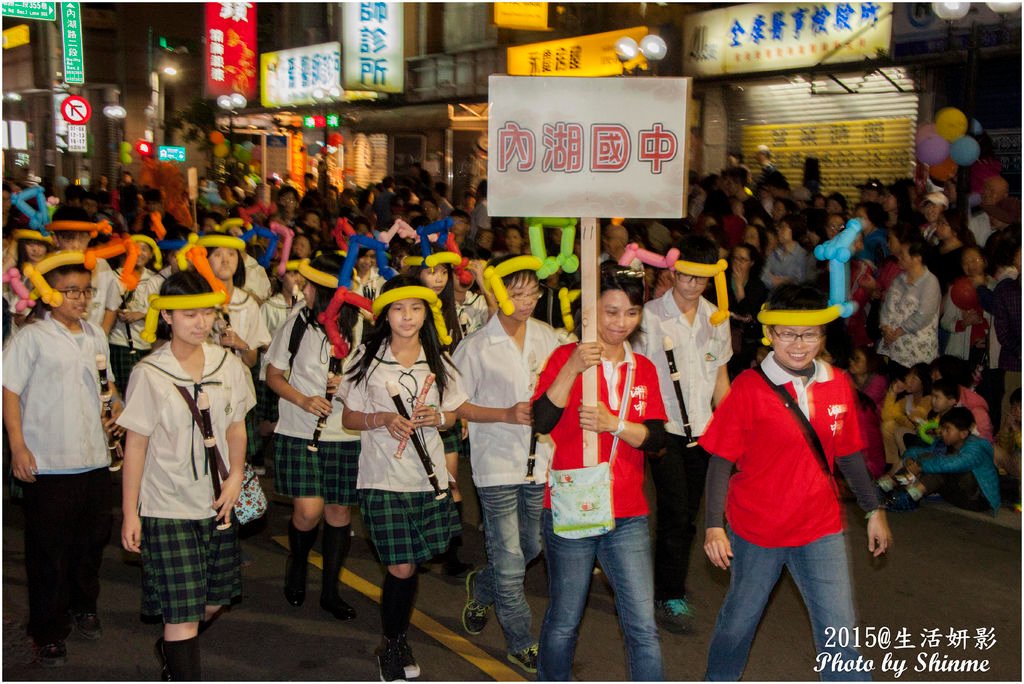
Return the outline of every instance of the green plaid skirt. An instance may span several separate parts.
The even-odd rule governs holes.
[[[237,520],[228,530],[216,530],[216,519],[212,517],[204,520],[185,520],[142,517],[142,538],[143,584],[142,613],[146,616],[160,616],[169,625],[203,620],[206,605],[229,605],[241,596],[241,559]]]
[[[280,494],[293,497],[321,497],[326,504],[358,505],[356,487],[360,449],[360,441],[319,442],[317,453],[307,450],[310,440],[277,434],[275,441],[275,463],[274,472],[275,490]]]
[[[267,422],[276,423],[279,418],[278,402],[279,398],[274,391],[270,389],[266,382],[257,382],[255,387],[257,402],[255,411],[258,422]]]
[[[439,432],[443,442],[445,454],[452,453],[461,454],[461,429],[458,424],[453,429]]]
[[[398,492],[376,489],[359,489],[359,503],[362,516],[383,565],[393,565],[424,562],[445,551],[453,537],[462,532],[457,512],[450,495],[439,501],[435,501],[433,492]]]
[[[148,354],[150,350],[136,350],[135,355],[131,354],[129,348],[124,346],[109,344],[110,362],[109,366],[115,377],[115,384],[120,396],[124,398],[131,372],[135,365]]]

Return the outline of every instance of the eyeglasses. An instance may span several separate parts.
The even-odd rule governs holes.
[[[93,287],[88,287],[83,290],[75,288],[60,290],[56,290],[63,294],[68,300],[77,300],[81,299],[83,295],[87,298],[93,298],[97,292],[97,289]]]
[[[529,304],[538,301],[542,295],[539,289],[531,292],[512,294],[509,295],[509,299]]]
[[[709,277],[689,275],[691,274],[679,273],[677,272],[676,276],[680,281],[685,282],[702,283],[700,282],[706,283],[709,279]]]
[[[781,331],[772,330],[773,334],[781,341],[788,344],[801,340],[810,344],[816,344],[822,339],[823,335],[816,331],[799,334],[793,332],[789,330]]]

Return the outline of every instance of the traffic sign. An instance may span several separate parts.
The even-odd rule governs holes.
[[[87,127],[84,125],[68,125],[67,146],[69,152],[87,152]]]
[[[62,29],[64,56],[64,79],[67,84],[81,84],[85,83],[84,70],[84,53],[82,39],[82,30],[80,2],[63,2],[62,7]]]
[[[61,103],[61,113],[64,120],[71,124],[84,124],[88,122],[91,117],[91,107],[89,103],[85,98],[75,95],[70,95]]]
[[[56,21],[56,2],[4,2],[2,5],[2,15],[4,16],[35,20]]]

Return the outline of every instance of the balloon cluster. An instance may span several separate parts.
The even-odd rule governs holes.
[[[977,138],[983,131],[981,124],[976,120],[969,121],[962,111],[953,107],[947,107],[937,111],[934,123],[925,124],[919,127],[916,136],[916,155],[919,162],[929,165],[929,173],[933,180],[942,183],[954,177],[959,166],[970,166],[979,158],[981,150]]]
[[[538,279],[543,280],[555,273],[561,268],[565,273],[574,273],[579,267],[579,259],[574,253],[576,218],[546,218],[532,217],[526,219],[532,255],[541,261],[541,266],[537,272]],[[556,256],[548,256],[546,249],[543,232],[546,227],[562,228],[560,247],[560,253]]]
[[[29,224],[32,229],[41,233],[44,237],[48,235],[46,227],[50,221],[50,213],[44,190],[41,186],[34,186],[13,194],[10,198],[12,204],[29,219]],[[34,207],[27,202],[31,199],[35,199]]]

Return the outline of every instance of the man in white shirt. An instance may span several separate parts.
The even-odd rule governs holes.
[[[669,420],[666,426],[669,441],[663,457],[651,460],[651,470],[657,498],[657,514],[655,558],[655,611],[659,624],[669,631],[683,633],[692,630],[693,612],[686,595],[686,579],[690,552],[696,532],[695,523],[705,483],[708,455],[696,442],[710,420],[712,407],[723,399],[729,388],[727,364],[732,354],[731,337],[728,318],[714,326],[709,319],[718,309],[702,296],[710,278],[687,274],[688,264],[715,264],[718,260],[718,247],[706,236],[688,235],[679,245],[681,257],[675,270],[673,288],[645,306],[642,353],[655,363]],[[670,341],[678,373],[678,380],[672,379],[665,347],[667,337]],[[681,392],[685,411],[677,398]]]
[[[459,415],[468,421],[473,477],[483,512],[488,566],[481,571],[475,571],[467,577],[467,602],[463,611],[463,626],[470,635],[480,634],[486,624],[488,607],[495,604],[497,616],[505,635],[509,661],[530,673],[536,672],[537,643],[531,632],[532,618],[523,587],[526,565],[539,554],[541,547],[540,517],[543,509],[545,485],[551,454],[551,444],[532,442],[530,399],[538,376],[550,353],[561,343],[554,329],[531,316],[541,293],[535,270],[520,270],[506,274],[502,279],[516,310],[509,316],[499,310],[483,328],[463,339],[453,358],[470,398]],[[526,480],[532,459],[532,481]],[[508,258],[494,262],[498,267]]]

